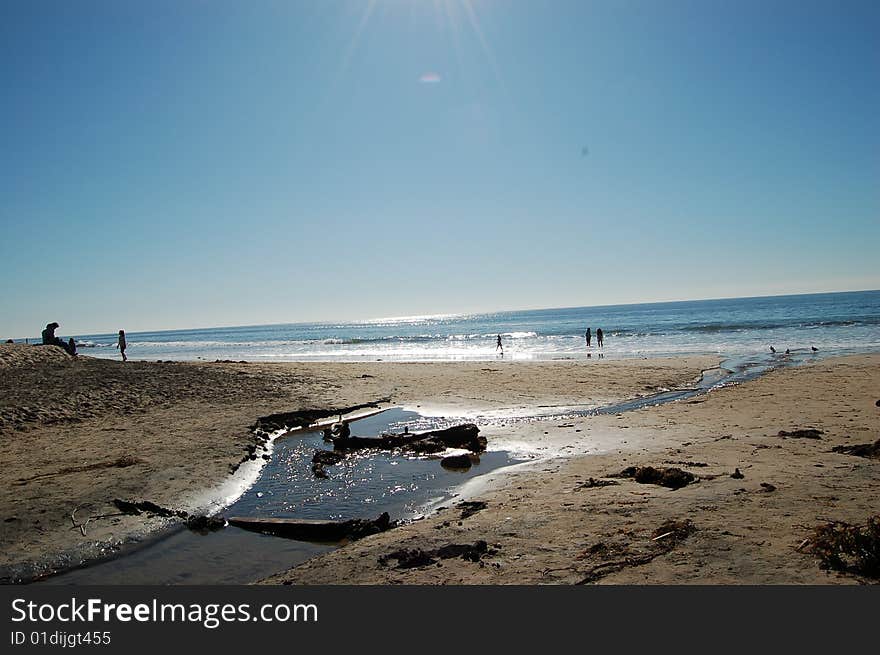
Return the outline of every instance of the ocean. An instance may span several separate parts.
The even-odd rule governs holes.
[[[423,361],[496,360],[502,355],[496,349],[496,336],[501,334],[504,360],[584,359],[588,353],[583,335],[588,326],[593,331],[592,356],[598,355],[595,333],[599,327],[604,331],[603,355],[608,358],[654,357],[693,354],[717,354],[731,358],[770,350],[803,352],[815,347],[822,355],[880,351],[880,291],[852,292],[499,312],[495,313],[424,316],[342,322],[300,323],[145,332],[126,332],[129,359],[160,360],[335,361]],[[119,358],[115,333],[74,336],[81,354],[100,357]]]

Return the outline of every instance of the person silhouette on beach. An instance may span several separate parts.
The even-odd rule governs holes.
[[[503,347],[501,335],[500,334],[497,336],[496,353],[500,348],[502,358],[503,356]]]
[[[587,327],[585,334],[586,345],[589,349],[591,346],[591,341],[592,337],[591,328]]]
[[[120,349],[120,351],[123,361],[127,361],[127,357],[125,353],[125,350],[127,346],[126,341],[124,330],[119,330],[118,337],[118,341],[116,347]]]
[[[45,329],[41,333],[43,345],[60,345],[60,339],[55,335],[55,331],[59,326],[57,322],[53,322],[46,325]]]
[[[73,356],[76,356],[76,349],[72,339],[68,342],[67,342],[55,335],[55,330],[60,326],[57,322],[53,322],[46,325],[46,327],[41,334],[43,345],[53,345],[61,348]]]
[[[597,344],[598,347],[601,348],[603,347],[603,332],[601,328],[597,328],[596,332]]]

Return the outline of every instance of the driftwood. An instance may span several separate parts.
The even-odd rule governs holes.
[[[270,535],[306,541],[333,543],[346,539],[352,540],[385,531],[394,526],[388,513],[384,513],[374,520],[356,519],[340,521],[277,518],[227,517],[228,524],[244,529]]]
[[[479,428],[473,424],[461,424],[444,429],[417,433],[384,434],[378,437],[365,437],[351,436],[347,429],[333,430],[329,428],[324,431],[325,441],[330,441],[334,447],[333,451],[319,450],[314,453],[312,461],[312,472],[318,478],[325,479],[329,477],[326,467],[338,463],[350,452],[369,449],[386,450],[401,448],[413,453],[424,454],[441,452],[449,448],[464,448],[472,452],[468,454],[446,457],[440,462],[443,467],[458,470],[464,470],[479,462],[478,454],[486,450],[487,438],[479,436]]]
[[[438,451],[447,448],[464,448],[475,453],[483,452],[486,447],[486,439],[479,436],[479,428],[473,424],[461,424],[444,429],[418,433],[387,434],[373,438],[350,436],[333,439],[334,450],[345,451],[368,449],[381,449],[385,450],[404,447],[410,447],[419,452],[431,452],[435,447]]]
[[[84,522],[78,523],[76,517],[76,512],[83,506],[77,505],[72,511],[70,516],[72,524],[71,530],[75,529],[79,529],[84,537],[87,536],[86,529],[90,522],[106,518],[126,515],[122,512],[94,515],[92,515],[86,518]]]
[[[289,429],[295,427],[306,427],[322,419],[345,414],[362,409],[373,408],[378,408],[379,404],[389,402],[390,398],[383,398],[375,401],[342,408],[322,409],[309,409],[272,414],[264,417],[260,417],[251,429],[260,429],[269,432],[280,429]]]

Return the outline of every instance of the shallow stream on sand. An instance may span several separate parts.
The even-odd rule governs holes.
[[[313,451],[330,448],[320,431],[293,432],[276,440],[270,460],[262,469],[255,483],[237,500],[222,511],[223,516],[284,517],[303,519],[373,519],[387,511],[393,520],[412,520],[451,500],[466,482],[523,460],[506,451],[493,451],[491,439],[478,464],[465,471],[444,470],[438,458],[413,457],[396,452],[365,451],[350,455],[338,464],[328,467],[329,479],[317,479],[310,470]],[[143,542],[112,559],[73,569],[43,580],[50,584],[235,584],[248,583],[292,567],[316,555],[334,549],[339,544],[318,544],[265,535],[230,527],[203,535],[181,528]],[[528,420],[614,414],[694,397],[725,386],[750,381],[770,370],[813,360],[812,353],[787,356],[765,355],[727,360],[721,367],[704,372],[699,381],[687,389],[671,390],[598,408],[563,410],[528,416],[482,416],[466,419],[479,425],[505,426]],[[385,432],[419,432],[465,421],[459,419],[421,416],[417,412],[394,408],[351,422],[352,434],[359,436],[377,436]]]
[[[329,479],[316,479],[311,469],[312,454],[319,449],[332,449],[320,431],[293,432],[276,440],[270,461],[264,466],[255,484],[221,514],[226,516],[279,517],[305,519],[374,519],[386,511],[392,519],[411,520],[455,495],[455,489],[468,480],[517,462],[504,452],[481,453],[478,463],[466,471],[443,469],[438,458],[413,457],[395,452],[363,452],[350,455],[338,464],[327,467]],[[337,544],[316,544],[260,534],[231,526],[203,535],[184,529],[173,530],[115,558],[55,575],[44,581],[53,584],[238,584],[250,582],[296,565],[317,554],[336,548]],[[384,432],[420,431],[448,425],[442,418],[425,418],[414,412],[394,408],[351,423],[353,435],[374,437]]]

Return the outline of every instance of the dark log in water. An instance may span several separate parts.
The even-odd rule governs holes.
[[[279,518],[230,517],[226,519],[229,525],[256,532],[303,541],[333,543],[348,539],[352,540],[385,531],[394,526],[387,511],[374,520],[355,519],[340,521]]]
[[[296,427],[307,427],[324,418],[346,414],[362,409],[378,408],[379,404],[389,402],[390,398],[383,398],[375,401],[342,408],[322,409],[308,409],[289,412],[278,413],[259,418],[252,428],[271,432],[280,429],[288,429]]]
[[[486,444],[486,439],[479,436],[479,428],[474,424],[462,424],[443,429],[414,434],[405,433],[399,434],[389,434],[373,438],[350,436],[333,439],[334,449],[344,451],[367,449],[391,449],[403,447],[413,447],[413,449],[427,452],[439,449],[438,444],[446,448],[465,448],[475,453],[485,452]],[[431,448],[427,449],[416,445],[422,442],[430,442]]]

